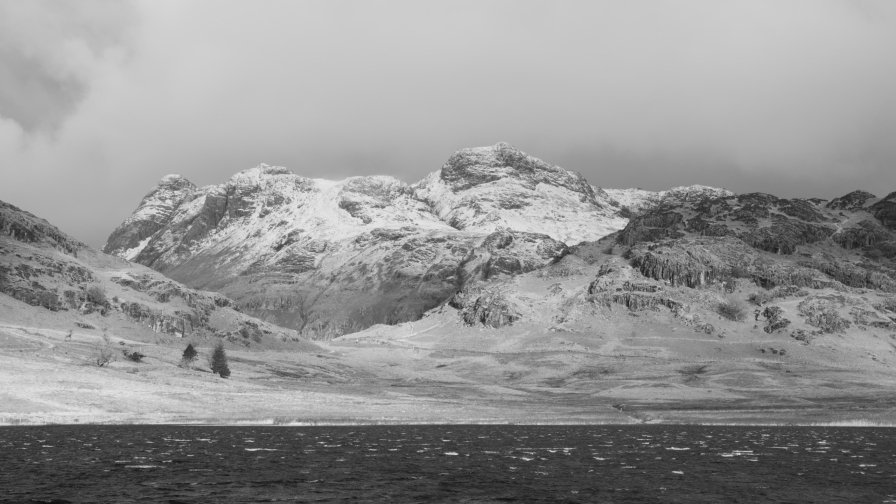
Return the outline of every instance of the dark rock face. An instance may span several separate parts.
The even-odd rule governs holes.
[[[788,200],[761,193],[753,193],[738,196],[701,200],[674,208],[664,205],[654,209],[643,215],[632,219],[619,236],[618,243],[629,246],[642,242],[658,241],[667,238],[680,238],[689,233],[705,236],[734,236],[759,249],[780,254],[793,254],[799,246],[823,241],[835,233],[836,229],[827,223],[832,219],[819,209],[819,204],[806,200]],[[683,217],[684,212],[695,215],[687,219]]]
[[[645,215],[633,218],[620,234],[618,239],[619,243],[628,246],[641,242],[653,242],[668,238],[675,238],[683,236],[682,229],[685,223],[684,218],[679,212],[669,210],[651,212]]]
[[[661,205],[631,220],[617,238],[618,243],[631,247],[632,264],[645,276],[688,287],[699,287],[727,277],[750,278],[759,285],[768,288],[783,285],[817,288],[828,286],[868,288],[893,292],[896,275],[896,234],[886,226],[891,204],[896,217],[896,204],[886,198],[869,206],[875,197],[869,193],[857,191],[827,203],[822,200],[784,199],[760,193],[710,199],[675,206]],[[859,252],[852,260],[843,260],[843,250]],[[760,253],[767,252],[791,259],[777,259]]]
[[[872,205],[869,209],[873,216],[880,221],[882,225],[891,230],[896,231],[896,192],[893,192],[878,202]]]

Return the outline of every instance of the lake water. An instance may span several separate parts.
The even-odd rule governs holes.
[[[643,503],[793,502],[896,503],[896,429],[862,428],[648,426],[449,426],[274,427],[140,426],[0,427],[0,502],[155,502],[184,503],[236,502],[572,502]]]

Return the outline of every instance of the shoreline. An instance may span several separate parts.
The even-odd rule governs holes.
[[[446,420],[435,421],[392,418],[388,419],[360,419],[346,420],[324,419],[319,420],[278,418],[236,419],[225,421],[218,419],[194,419],[174,418],[168,419],[130,418],[124,419],[104,418],[96,418],[81,422],[76,419],[67,421],[60,417],[39,419],[13,418],[0,418],[0,428],[13,427],[86,426],[173,426],[196,427],[366,427],[389,426],[569,426],[695,426],[718,427],[780,427],[855,428],[896,428],[896,421],[882,421],[858,418],[854,419],[829,421],[809,421],[777,422],[688,421],[669,419],[623,422],[616,419],[603,421],[595,419],[544,421],[520,421],[505,419],[466,419],[454,421]]]

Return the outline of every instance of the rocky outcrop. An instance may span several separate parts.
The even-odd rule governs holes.
[[[520,232],[502,229],[488,235],[473,251],[472,255],[464,262],[465,280],[473,279],[486,280],[501,275],[514,275],[529,272],[556,263],[570,251],[566,245],[543,234]]]
[[[144,305],[134,302],[126,302],[119,305],[121,312],[136,322],[145,325],[156,332],[184,337],[190,335],[196,329],[193,318],[190,314],[179,316],[167,315],[151,309]]]
[[[46,245],[67,254],[76,256],[79,250],[85,248],[86,245],[66,235],[54,226],[30,213],[20,209],[10,204],[0,201],[0,235],[24,243],[38,245]]]
[[[482,325],[488,327],[497,328],[510,325],[521,318],[520,311],[506,295],[497,288],[468,288],[459,292],[451,298],[449,305],[459,310],[464,323],[471,326],[476,325]]]
[[[671,211],[654,212],[633,218],[625,228],[619,233],[618,242],[623,245],[631,246],[641,242],[653,242],[668,238],[677,238],[683,236],[684,218],[679,212]]]

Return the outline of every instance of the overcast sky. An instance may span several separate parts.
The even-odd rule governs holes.
[[[737,192],[765,191],[785,196],[837,196],[859,187],[883,195],[896,189],[896,2],[887,0],[599,1],[395,1],[74,1],[0,0],[0,198],[42,216],[76,237],[98,247],[163,175],[178,172],[200,185],[223,182],[234,173],[262,162],[286,166],[303,176],[335,178],[360,174],[391,174],[411,183],[438,169],[455,149],[506,141],[545,160],[581,173],[597,186],[657,189],[696,183],[726,187]]]

